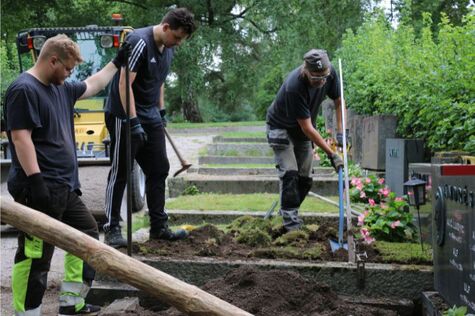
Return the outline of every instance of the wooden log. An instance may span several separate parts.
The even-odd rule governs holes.
[[[1,214],[2,222],[9,224],[26,233],[39,237],[45,241],[81,258],[89,264],[97,271],[111,276],[123,282],[127,283],[156,297],[162,302],[166,303],[189,315],[207,316],[211,315],[228,316],[252,315],[227,302],[220,299],[196,287],[132,258],[73,228],[42,213],[10,200],[2,197],[1,202]]]

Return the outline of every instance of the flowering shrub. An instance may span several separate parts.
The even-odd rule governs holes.
[[[387,196],[386,200],[378,204],[371,198],[368,199],[368,208],[358,218],[358,224],[361,236],[365,243],[370,244],[376,240],[397,242],[410,241],[415,240],[415,227],[412,222],[413,216],[409,211],[409,206],[405,198],[397,197],[394,192],[389,192]]]
[[[384,178],[379,178],[373,175],[369,175],[368,177],[364,177],[360,178],[354,177],[351,179],[350,188],[350,197],[352,202],[356,202],[369,203],[369,200],[373,200],[373,202],[378,203],[382,200],[388,197],[390,191],[385,185]]]

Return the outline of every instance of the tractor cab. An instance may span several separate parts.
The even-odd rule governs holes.
[[[58,34],[65,34],[79,45],[84,62],[79,65],[66,81],[81,81],[97,72],[113,59],[127,33],[132,31],[132,27],[122,26],[100,26],[92,25],[84,27],[33,28],[20,31],[17,36],[16,41],[19,59],[20,71],[28,69],[35,63],[41,49],[47,39]],[[97,158],[108,157],[108,137],[104,119],[103,109],[107,92],[104,90],[94,97],[78,101],[75,106],[75,119],[74,117],[76,143],[78,158]]]

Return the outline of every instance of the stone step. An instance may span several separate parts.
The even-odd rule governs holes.
[[[242,216],[264,217],[267,212],[253,211],[237,211],[223,210],[221,211],[217,210],[213,211],[191,210],[167,210],[167,215],[168,213],[170,223],[174,225],[181,225],[185,224],[196,225],[200,225],[205,222],[211,224],[228,224]],[[305,224],[317,224],[321,226],[330,225],[338,225],[339,216],[335,208],[334,212],[329,211],[324,213],[310,212],[299,212],[299,215]],[[272,216],[278,216],[278,207],[276,207],[272,213]],[[356,224],[356,218],[354,218],[354,224]],[[269,205],[269,209],[273,206]]]
[[[169,197],[178,197],[188,187],[195,186],[200,193],[244,194],[249,193],[275,193],[279,192],[279,177],[273,176],[238,175],[228,176],[203,175],[190,173],[186,174],[182,177],[172,178],[168,178]],[[323,177],[319,176],[313,178],[314,182],[311,190],[321,195],[328,196],[334,196],[338,194],[338,181],[336,177]]]
[[[207,145],[207,150],[209,155],[234,156],[244,157],[251,156],[251,157],[256,156],[273,157],[273,152],[269,145],[265,144],[251,143],[213,143]]]
[[[213,143],[260,143],[267,144],[267,139],[264,137],[230,137],[217,136],[213,137]]]
[[[215,164],[275,164],[274,157],[239,157],[225,156],[209,155],[204,156],[198,156],[198,165]]]
[[[277,176],[277,172],[275,168],[241,168],[225,167],[221,168],[203,167],[192,167],[188,169],[188,173],[191,173],[207,175],[258,175]],[[329,176],[334,174],[334,169],[331,167],[318,167],[313,169],[313,174],[323,176]]]

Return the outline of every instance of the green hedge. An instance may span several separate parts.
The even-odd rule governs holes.
[[[346,97],[348,106],[360,114],[394,114],[398,116],[398,132],[401,137],[425,139],[430,150],[464,150],[475,154],[475,14],[472,10],[465,18],[462,26],[458,27],[451,25],[446,18],[442,19],[438,35],[432,33],[430,15],[424,15],[424,27],[420,36],[416,37],[412,26],[400,25],[394,30],[383,17],[375,17],[364,23],[355,34],[349,30],[345,35],[342,46],[336,55],[343,60],[343,65]]]

